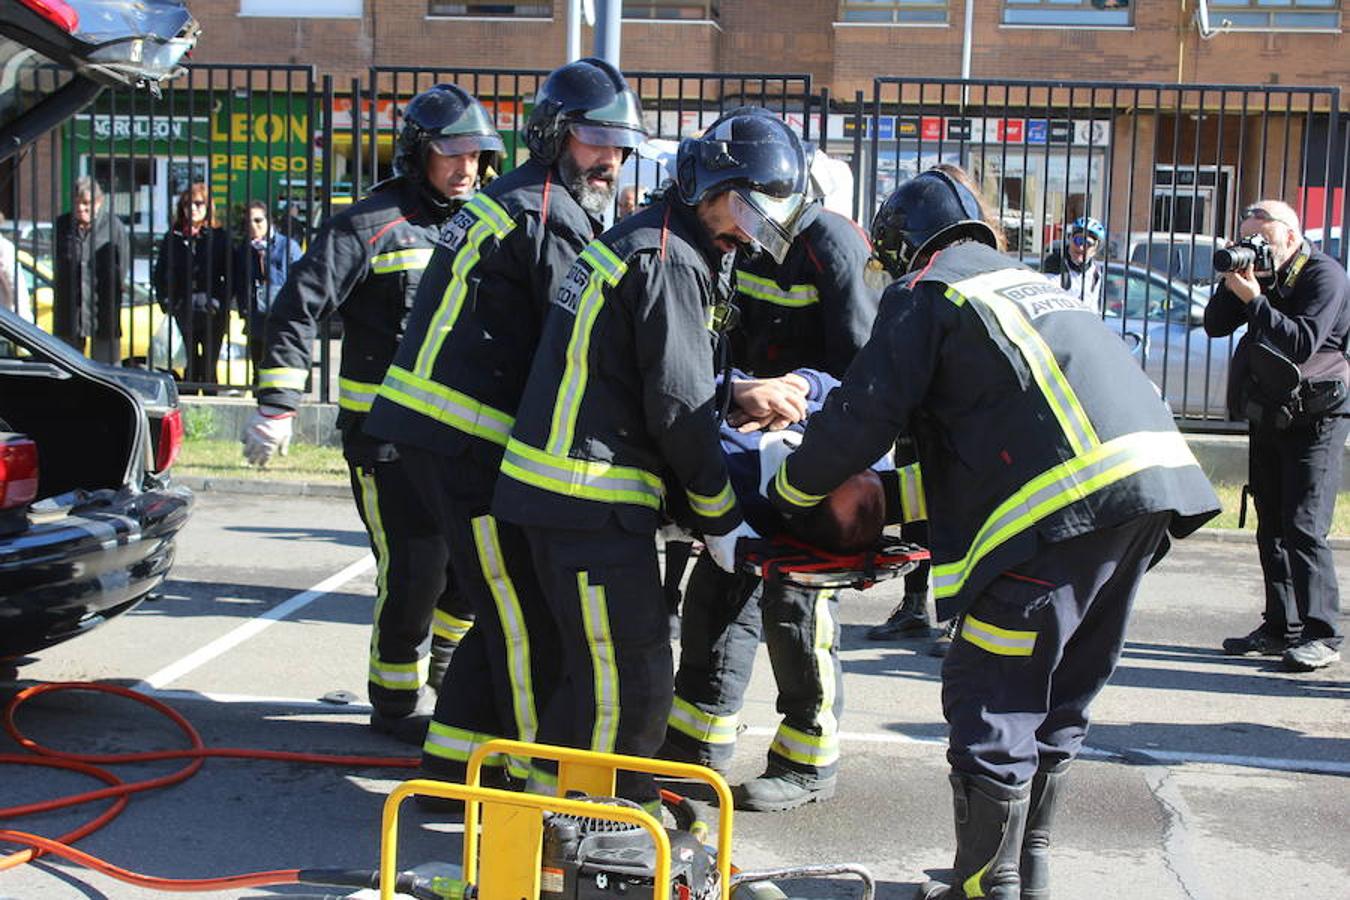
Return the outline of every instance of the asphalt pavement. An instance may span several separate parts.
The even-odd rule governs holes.
[[[1055,897],[1213,900],[1350,896],[1350,670],[1345,663],[1317,673],[1285,674],[1274,659],[1225,659],[1216,650],[1221,637],[1244,633],[1256,624],[1261,574],[1250,542],[1185,541],[1145,580],[1119,670],[1093,709],[1095,723],[1055,829]],[[209,745],[410,758],[414,752],[367,728],[364,687],[375,572],[355,510],[345,498],[203,492],[181,540],[172,576],[157,599],[75,641],[40,653],[0,695],[43,682],[91,681],[137,687],[184,713]],[[733,861],[743,868],[846,861],[864,863],[877,878],[880,900],[907,900],[926,876],[949,866],[953,840],[939,691],[939,661],[924,655],[922,642],[870,643],[863,634],[899,600],[895,583],[843,597],[843,659],[847,696],[839,793],[833,801],[781,814],[737,814]],[[183,784],[136,795],[113,822],[77,845],[123,868],[162,877],[197,878],[279,868],[376,866],[382,801],[403,770],[214,759]],[[185,746],[173,725],[124,699],[84,692],[45,694],[19,708],[15,723],[29,737],[55,749],[105,753]],[[162,894],[62,861],[44,860],[0,873],[0,898],[145,898]],[[776,720],[771,671],[761,649],[732,782],[758,775]],[[459,861],[462,825],[409,810],[400,833],[400,862]],[[92,788],[89,778],[57,769],[4,766],[0,805],[23,804]],[[106,806],[91,806],[6,821],[3,826],[61,835]],[[787,885],[791,897],[855,897],[856,884],[833,880]],[[205,897],[315,897],[323,889],[284,887],[210,891]],[[125,781],[173,771],[180,761],[113,766]],[[1340,552],[1341,572],[1350,574],[1350,553]]]

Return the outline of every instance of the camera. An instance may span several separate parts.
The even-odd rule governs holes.
[[[1241,239],[1233,246],[1215,251],[1213,258],[1213,270],[1218,273],[1224,273],[1241,270],[1251,267],[1257,272],[1272,272],[1275,268],[1272,247],[1265,237],[1258,233]]]

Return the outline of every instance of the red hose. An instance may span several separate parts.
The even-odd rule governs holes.
[[[22,690],[5,706],[3,727],[15,741],[32,755],[0,754],[0,764],[43,766],[77,772],[103,781],[108,787],[40,802],[0,808],[0,820],[7,820],[115,797],[109,809],[75,829],[55,839],[20,831],[0,830],[0,840],[29,848],[0,858],[0,873],[49,853],[60,856],[127,883],[158,890],[186,892],[221,890],[298,882],[300,869],[277,870],[205,879],[171,879],[148,876],[123,869],[68,845],[106,825],[125,808],[131,794],[179,783],[196,774],[206,758],[257,759],[364,768],[418,768],[417,758],[349,756],[249,749],[207,747],[192,724],[174,709],[148,696],[125,687],[97,683],[65,682],[36,685]],[[25,736],[15,724],[16,711],[23,703],[42,694],[59,691],[88,691],[129,698],[170,718],[191,744],[188,749],[109,754],[82,754],[48,748]],[[127,783],[98,765],[166,760],[191,760],[183,768],[164,776]]]

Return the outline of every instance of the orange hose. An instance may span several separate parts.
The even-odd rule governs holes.
[[[0,842],[15,843],[29,848],[0,858],[0,873],[51,852],[124,882],[159,890],[187,892],[298,883],[300,869],[277,870],[205,879],[170,879],[148,876],[123,869],[68,845],[106,825],[126,807],[131,794],[179,783],[196,774],[207,758],[257,759],[352,767],[417,769],[419,762],[417,758],[349,756],[235,748],[209,748],[188,720],[166,704],[126,687],[95,683],[63,682],[37,685],[20,691],[5,707],[3,724],[6,732],[31,755],[0,754],[0,764],[29,765],[64,769],[102,780],[108,787],[40,802],[0,808],[0,821],[112,798],[116,801],[98,816],[56,839],[20,831],[0,830]],[[168,717],[183,733],[191,746],[187,749],[111,754],[83,754],[51,749],[25,736],[15,724],[16,710],[25,702],[46,692],[84,691],[108,694],[134,700]],[[168,760],[172,759],[191,760],[185,767],[167,775],[128,783],[96,765]]]

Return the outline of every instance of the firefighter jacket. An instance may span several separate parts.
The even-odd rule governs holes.
[[[386,375],[366,425],[366,433],[453,457],[468,451],[491,471],[497,468],[512,425],[549,304],[581,249],[599,232],[599,223],[587,214],[558,180],[553,168],[531,161],[498,178],[463,206],[441,229],[410,317],[405,338]]]
[[[310,370],[312,349],[320,321],[336,309],[343,322],[338,425],[345,432],[356,427],[366,414],[398,346],[417,286],[431,253],[438,226],[459,203],[431,199],[423,187],[400,177],[378,184],[370,195],[332,217],[318,232],[304,256],[291,266],[290,274],[274,302],[266,327],[266,349],[258,377],[258,402],[295,410]]]
[[[739,322],[730,335],[731,363],[756,377],[775,377],[802,367],[824,370],[840,378],[870,333],[882,288],[875,271],[868,268],[871,244],[855,222],[813,203],[806,213],[808,220],[780,265],[765,252],[750,258],[738,256],[735,302],[739,309]]]
[[[707,236],[691,208],[669,197],[624,220],[583,249],[552,303],[510,440],[506,447],[496,488],[494,515],[517,524],[552,528],[599,529],[615,517],[621,527],[634,532],[655,532],[663,499],[663,477],[668,470],[687,498],[703,533],[721,535],[742,522],[719,442],[714,366],[714,335],[709,328],[715,306],[730,303],[733,254],[722,255]]]
[[[941,620],[963,611],[995,576],[1038,553],[1040,545],[1108,528],[1151,512],[1173,511],[1172,534],[1184,537],[1218,512],[1217,498],[1156,391],[1117,335],[1085,304],[1042,276],[980,244],[962,243],[939,253],[915,280],[889,289],[884,315],[840,386],[811,420],[802,445],[779,469],[770,492],[785,515],[807,508],[887,449],[901,432],[914,435],[926,493],[934,592]]]
[[[1335,259],[1305,243],[1298,253],[1284,265],[1271,286],[1263,285],[1263,293],[1245,304],[1220,281],[1204,311],[1204,328],[1211,337],[1228,336],[1245,324],[1248,331],[1238,340],[1229,374],[1228,401],[1230,417],[1239,420],[1247,418],[1247,399],[1251,393],[1251,343],[1257,339],[1297,365],[1306,378],[1335,378],[1346,380],[1346,352],[1350,344],[1350,287],[1345,270]],[[1346,408],[1329,409],[1323,414],[1346,414]]]

